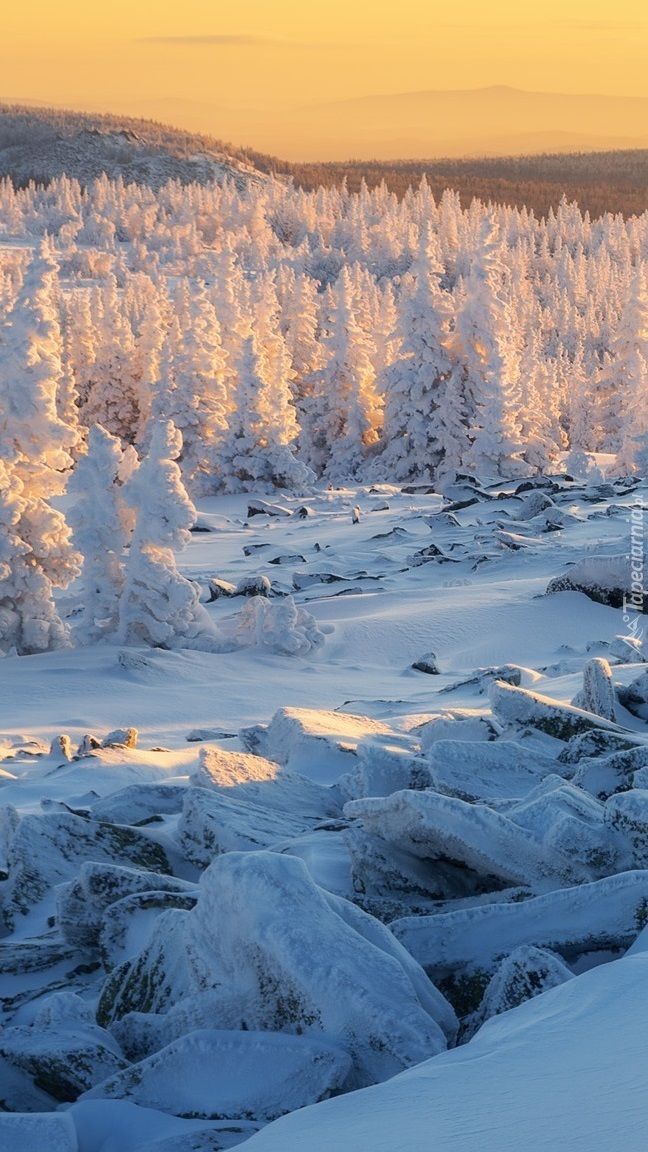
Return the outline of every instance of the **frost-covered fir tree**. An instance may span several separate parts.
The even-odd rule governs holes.
[[[429,228],[423,234],[417,259],[411,269],[413,284],[401,301],[397,332],[401,342],[398,357],[385,372],[380,383],[384,391],[383,451],[376,465],[381,475],[397,482],[417,476],[430,481],[444,454],[443,437],[444,412],[439,402],[446,397],[443,385],[453,366],[447,350],[451,310],[451,297],[439,287],[444,270],[439,258],[438,242]]]
[[[124,586],[124,556],[134,528],[135,512],[124,500],[122,487],[136,468],[136,455],[133,448],[123,451],[119,440],[97,424],[89,430],[86,454],[81,456],[66,490],[76,500],[68,512],[68,521],[72,528],[74,543],[83,557],[83,616],[77,633],[84,642],[92,642],[115,633],[119,624],[119,605]]]
[[[644,269],[639,267],[633,277],[627,302],[621,316],[619,327],[611,348],[612,357],[611,374],[612,382],[617,398],[617,414],[615,422],[619,425],[620,448],[615,463],[615,470],[622,473],[629,473],[635,470],[637,449],[648,432],[648,288]]]
[[[472,445],[464,463],[481,476],[508,477],[521,475],[530,470],[521,459],[523,444],[519,422],[520,398],[518,331],[517,319],[509,302],[504,299],[504,279],[506,272],[496,219],[489,213],[481,223],[469,274],[464,283],[464,292],[457,315],[456,328],[464,359],[466,386],[472,424]]]
[[[237,365],[237,381],[228,430],[217,450],[217,464],[227,491],[242,491],[259,488],[269,491],[276,487],[299,490],[313,481],[313,474],[304,464],[296,459],[292,448],[297,430],[289,383],[290,358],[271,349],[269,353],[259,339],[256,327],[243,342]]]
[[[176,462],[182,447],[182,438],[172,422],[159,422],[153,430],[149,453],[124,486],[123,497],[136,514],[135,525],[125,569],[125,581],[119,605],[118,643],[165,648],[209,648],[215,645],[215,631],[206,610],[200,603],[198,586],[181,575],[176,568],[174,552],[185,547],[189,540],[189,530],[196,518],[196,511],[183,486],[180,470]]]
[[[132,328],[119,293],[116,277],[111,272],[101,290],[93,291],[91,302],[93,320],[99,332],[92,381],[82,416],[87,426],[98,422],[125,444],[134,444],[141,422],[141,403],[140,384],[136,374],[135,346]]]
[[[313,471],[335,482],[347,480],[357,476],[372,446],[377,443],[382,417],[382,406],[377,392],[369,339],[356,319],[356,307],[348,268],[344,267],[334,288],[330,290],[328,317],[322,342],[326,358],[325,366],[317,376],[317,382],[310,402],[305,410],[305,425],[302,429],[303,456]]]
[[[554,404],[554,396],[556,389],[556,365],[543,355],[540,331],[536,327],[529,330],[520,362],[520,388],[521,400],[519,421],[522,439],[524,444],[523,457],[534,471],[546,472],[554,466],[561,447],[565,444]]]
[[[182,281],[175,292],[173,321],[160,358],[160,380],[153,394],[151,413],[153,422],[163,419],[172,420],[182,435],[182,450],[178,461],[185,486],[193,497],[213,494],[223,482],[218,466],[221,442],[226,434],[232,400],[228,391],[227,357],[223,349],[220,328],[213,305],[203,290],[191,292],[187,281]]]
[[[70,453],[78,434],[60,419],[57,409],[57,392],[63,373],[61,358],[61,337],[55,299],[57,268],[50,244],[45,240],[29,265],[20,290],[1,336],[0,377],[0,458],[2,462],[0,528],[0,649],[27,654],[69,645],[69,632],[58,615],[53,596],[54,587],[66,588],[78,573],[79,558],[70,543],[70,531],[62,514],[48,502],[63,491],[66,472],[72,464]]]

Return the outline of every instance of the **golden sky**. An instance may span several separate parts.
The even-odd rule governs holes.
[[[593,93],[648,97],[648,16],[644,0],[630,0],[614,6],[601,0],[544,0],[532,7],[515,0],[463,0],[442,4],[430,0],[162,0],[33,0],[28,4],[7,0],[3,6],[0,45],[0,97],[153,116],[261,147],[313,154],[318,151],[314,133],[304,106],[370,95],[504,85],[542,92]],[[363,131],[380,130],[379,113],[367,108]],[[322,136],[323,151],[335,150],[331,126]],[[353,143],[344,135],[344,114],[338,114],[341,149]]]

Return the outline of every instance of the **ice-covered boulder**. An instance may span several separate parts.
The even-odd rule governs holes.
[[[208,997],[208,1027],[229,1030],[273,1031],[311,1035],[323,1032],[353,1057],[353,1085],[370,1084],[442,1050],[457,1025],[452,1009],[385,927],[347,902],[315,886],[301,860],[272,852],[228,853],[217,858],[203,874],[199,902],[192,912],[170,911],[158,918],[146,946],[135,959],[115,970],[104,987],[97,1016],[103,1026],[134,1013],[169,1013],[176,1006],[184,1011],[193,999]],[[207,1014],[199,1007],[204,1026]]]
[[[557,776],[548,776],[524,800],[507,811],[508,817],[514,822],[534,833],[542,842],[548,854],[556,853],[566,856],[587,871],[590,879],[596,879],[633,865],[624,839],[615,833],[606,820],[604,806],[588,793]]]
[[[591,729],[601,728],[620,734],[620,729],[610,721],[583,709],[561,703],[535,692],[496,681],[491,690],[491,702],[494,715],[505,727],[532,727],[557,739],[567,741],[572,737]]]
[[[127,1100],[105,1099],[89,1099],[85,1097],[66,1107],[66,1115],[72,1118],[78,1134],[79,1152],[196,1152],[223,1152],[237,1146],[257,1132],[262,1125],[246,1120],[213,1121],[179,1118],[156,1109],[142,1107]]]
[[[339,803],[332,791],[292,771],[255,755],[212,749],[201,749],[200,765],[189,781],[193,786],[186,790],[182,816],[178,829],[179,842],[184,853],[199,867],[206,867],[220,852],[250,850],[270,847],[281,841],[292,839],[325,820],[338,817],[340,813]]]
[[[51,891],[53,886],[74,878],[83,862],[87,860],[134,865],[142,869],[167,873],[171,871],[165,852],[160,846],[142,833],[129,827],[86,819],[68,812],[53,812],[40,815],[27,815],[20,821],[11,843],[8,856],[9,878],[0,885],[1,914],[7,927],[13,928],[17,916],[25,915]]]
[[[616,720],[615,709],[616,700],[610,665],[604,658],[596,657],[586,662],[583,668],[583,687],[572,702],[574,706],[602,717],[613,722]]]
[[[213,1119],[248,1119],[267,1122],[288,1112],[326,1098],[343,1089],[351,1071],[351,1060],[348,1053],[318,1038],[277,1033],[202,1029],[182,1037],[135,1065],[109,1078],[86,1093],[84,1099],[120,1099],[180,1116]]]
[[[433,717],[420,728],[420,745],[423,753],[427,754],[436,742],[442,740],[471,741],[490,741],[497,738],[501,730],[489,717],[477,712],[463,709],[452,709]]]
[[[609,755],[639,747],[646,748],[648,745],[638,736],[633,733],[605,728],[586,730],[569,738],[565,748],[561,749],[557,756],[558,762],[567,765],[579,765],[585,758],[603,758]]]
[[[182,810],[183,791],[175,785],[151,783],[131,785],[96,801],[89,808],[90,814],[94,820],[115,824],[144,825],[163,815],[174,815]]]
[[[622,837],[628,846],[633,868],[648,868],[648,789],[637,788],[616,794],[610,797],[604,807],[605,820],[611,829]]]
[[[300,774],[262,757],[243,752],[232,752],[214,747],[200,749],[199,767],[190,777],[189,782],[192,787],[201,788],[253,804],[268,805],[309,824],[314,819],[336,818],[340,813],[340,806],[334,789],[316,783]]]
[[[366,830],[361,821],[353,821],[343,835],[350,854],[353,889],[362,907],[383,919],[390,919],[412,913],[431,901],[450,900],[464,897],[483,890],[479,876],[467,869],[447,861],[423,859],[413,853]]]
[[[522,1003],[573,978],[574,974],[557,954],[547,949],[524,945],[515,949],[499,963],[487,986],[479,1008],[465,1020],[461,1038],[466,1042],[489,1019],[518,1006]]]
[[[634,786],[645,787],[640,781],[642,772],[648,771],[648,745],[640,745],[608,755],[582,759],[572,777],[572,782],[598,799],[604,801],[617,792],[624,792]]]
[[[523,797],[545,777],[560,767],[556,762],[515,742],[504,741],[480,742],[441,740],[431,745],[427,757],[432,786],[436,791],[468,801],[478,801],[492,799],[513,799]]]
[[[361,819],[366,830],[399,849],[425,860],[439,860],[469,869],[494,887],[519,884],[528,885],[538,890],[579,883],[592,878],[589,869],[560,850],[547,847],[539,835],[485,805],[469,803],[433,792],[402,791],[386,798],[370,798],[348,802],[343,811],[348,817]]]
[[[283,804],[281,792],[274,797],[269,789],[265,803],[262,795],[255,801],[228,795],[226,791],[213,792],[203,788],[190,788],[186,792],[182,816],[178,828],[179,844],[186,857],[199,868],[204,868],[218,855],[225,852],[252,851],[271,847],[280,842],[297,836],[323,819],[323,812],[307,808],[302,814],[294,803],[287,811]]]
[[[394,734],[389,726],[377,720],[341,712],[285,707],[276,712],[269,726],[258,725],[241,731],[241,739],[248,750],[292,769],[322,784],[332,784],[342,775],[353,769],[355,755],[359,741],[366,737],[384,737]]]
[[[60,996],[37,1014],[32,1026],[9,1027],[0,1032],[0,1056],[32,1076],[36,1085],[58,1101],[67,1102],[74,1100],[85,1091],[128,1066],[114,1038],[106,1031],[82,1016],[80,1011],[74,1012],[58,1003]],[[61,995],[67,1000],[78,1000],[69,993]]]
[[[169,875],[119,866],[111,863],[85,862],[80,867],[74,879],[58,886],[56,893],[56,913],[57,923],[63,937],[72,946],[84,949],[93,949],[98,947],[104,912],[109,906],[131,895],[150,892],[176,894],[180,896],[190,896],[197,893],[197,886]]]
[[[106,748],[115,747],[124,747],[132,749],[136,748],[139,734],[137,729],[133,727],[115,729],[108,733],[106,737],[102,740],[102,747]]]
[[[626,554],[611,556],[594,555],[585,557],[570,567],[568,571],[552,579],[547,588],[547,594],[565,591],[576,591],[584,593],[588,598],[596,602],[616,608],[624,607],[626,602],[630,602],[636,609],[635,598],[641,612],[648,612],[648,597],[642,594],[632,597],[633,576],[630,556]],[[644,569],[648,566],[644,556]]]
[[[445,694],[469,687],[474,688],[479,695],[483,695],[495,680],[500,680],[518,687],[522,681],[522,675],[525,670],[518,665],[510,664],[505,665],[479,668],[472,674],[441,689],[439,694]]]
[[[499,961],[520,946],[535,946],[556,952],[569,964],[585,953],[617,952],[630,946],[648,921],[648,872],[636,869],[576,887],[557,890],[519,902],[499,902],[432,916],[407,917],[391,923],[391,930],[439,985],[447,989],[449,980],[455,987],[462,986],[466,994],[479,996],[475,1008]]]
[[[552,509],[556,509],[556,505],[546,493],[541,490],[537,489],[525,494],[520,501],[519,505],[514,509],[514,518],[520,521],[526,521],[531,520],[542,513]]]
[[[155,920],[167,909],[192,909],[197,901],[197,892],[165,890],[152,890],[134,893],[108,905],[102,915],[98,941],[99,951],[104,968],[109,971],[135,956],[141,948],[142,942],[148,938]]]
[[[648,672],[644,671],[627,686],[618,686],[617,691],[620,703],[631,712],[644,720],[648,720]]]
[[[5,1113],[39,1113],[52,1111],[57,1107],[57,1100],[35,1084],[33,1077],[0,1054],[0,1077],[2,1108],[0,1112],[0,1149],[13,1148],[10,1144],[3,1144],[4,1137],[2,1122]]]
[[[339,779],[338,786],[345,799],[356,799],[369,796],[385,796],[404,789],[419,790],[429,788],[432,784],[429,764],[422,756],[415,754],[408,748],[393,742],[383,742],[377,739],[367,738],[359,741],[356,750],[356,761],[351,771]]]

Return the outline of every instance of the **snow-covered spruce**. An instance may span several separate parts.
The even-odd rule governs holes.
[[[58,416],[57,395],[63,376],[61,335],[56,308],[58,268],[50,241],[44,240],[28,267],[3,336],[0,369],[0,650],[25,654],[63,647],[69,644],[68,629],[59,616],[52,596],[54,587],[66,587],[78,573],[79,556],[72,548],[69,529],[61,513],[52,506],[51,500],[63,491],[65,470],[72,465],[70,450],[77,441],[77,431]]]
[[[217,643],[215,630],[200,600],[199,588],[177,571],[173,550],[183,548],[189,540],[189,529],[195,520],[196,512],[182,484],[180,470],[176,462],[182,446],[182,438],[171,421],[158,424],[153,432],[149,454],[124,486],[124,499],[137,515],[124,575],[124,585],[119,604],[119,626],[116,637],[119,643],[159,647],[212,647]]]

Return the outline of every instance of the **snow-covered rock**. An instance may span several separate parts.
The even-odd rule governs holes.
[[[398,848],[424,860],[442,860],[469,869],[492,887],[520,884],[542,889],[580,883],[593,877],[588,868],[563,851],[547,846],[536,832],[528,830],[506,816],[487,807],[431,792],[402,791],[385,798],[370,798],[348,802],[343,810],[348,817],[361,819],[366,830]]]
[[[199,768],[190,779],[191,786],[185,793],[182,817],[178,829],[179,840],[182,850],[198,867],[206,867],[219,852],[263,849],[300,835],[323,821],[340,816],[339,803],[331,790],[261,757],[247,753],[230,752],[215,748],[201,749]]]
[[[615,694],[610,666],[606,659],[596,657],[587,661],[583,668],[583,688],[574,699],[572,703],[577,707],[600,716],[615,723]]]
[[[495,718],[508,727],[530,727],[535,728],[557,739],[565,741],[590,729],[600,728],[619,733],[620,729],[610,721],[586,710],[561,703],[535,692],[496,681],[491,690],[491,702]]]
[[[420,742],[422,753],[427,754],[436,741],[445,740],[468,741],[488,741],[496,739],[501,730],[488,716],[465,709],[451,709],[433,717],[420,728]]]
[[[82,818],[67,812],[54,812],[41,815],[26,815],[19,824],[10,846],[8,863],[10,876],[0,886],[1,913],[6,925],[12,928],[18,915],[25,915],[51,892],[53,885],[73,879],[84,861],[117,862],[166,873],[171,872],[165,851],[149,838],[132,828]]]
[[[572,777],[572,782],[598,799],[604,801],[617,792],[624,792],[634,786],[645,787],[640,775],[648,769],[648,745],[640,745],[604,756],[582,759]]]
[[[178,786],[152,783],[150,784],[132,785],[104,797],[90,805],[89,811],[93,819],[114,824],[137,825],[144,825],[163,815],[174,815],[182,810],[182,791]]]
[[[150,892],[176,894],[180,896],[190,896],[196,893],[197,886],[169,875],[119,866],[111,863],[83,862],[74,879],[58,886],[56,893],[56,911],[57,923],[64,939],[73,946],[86,949],[98,947],[104,912],[111,905],[131,895]]]
[[[124,1100],[177,1115],[211,1119],[249,1119],[266,1122],[285,1113],[326,1098],[343,1089],[351,1070],[351,1059],[346,1052],[314,1037],[292,1036],[270,1032],[203,1030],[189,1033],[137,1064],[109,1078],[86,1093],[84,1099],[110,1098]]]
[[[9,1027],[0,1032],[0,1055],[32,1076],[37,1085],[58,1101],[73,1101],[81,1093],[127,1067],[127,1063],[114,1039],[109,1033],[92,1022],[78,997],[68,993],[58,995],[37,1014],[32,1026]]]
[[[468,801],[522,798],[546,776],[560,767],[556,762],[515,742],[478,742],[454,740],[440,740],[431,745],[427,756],[431,785],[436,791]]]
[[[612,556],[595,555],[586,557],[572,565],[566,572],[552,579],[547,588],[547,594],[568,591],[576,591],[584,593],[588,598],[602,604],[617,608],[624,607],[626,602],[631,600],[633,579],[630,558],[627,554]],[[644,612],[648,610],[648,600],[644,595],[640,611]],[[643,569],[647,567],[646,560],[644,556]]]
[[[192,912],[170,911],[158,918],[146,948],[132,961],[115,970],[104,987],[97,1016],[102,1025],[126,1017],[131,1013],[167,1013],[176,1005],[183,1009],[197,998],[208,999],[208,1018],[198,1003],[203,1026],[228,1030],[276,1031],[311,1035],[323,1032],[353,1057],[355,1085],[380,1080],[445,1047],[445,1032],[452,1036],[457,1023],[450,1007],[387,929],[349,903],[315,886],[301,860],[272,853],[228,853],[216,859],[202,876],[199,902]]]
[[[192,909],[197,901],[197,893],[189,891],[153,890],[134,893],[108,905],[102,916],[98,939],[99,951],[104,968],[109,971],[137,955],[150,933],[155,920],[167,909]]]
[[[249,1152],[327,1152],[340,1148],[347,1152],[430,1152],[518,1152],[522,1149],[547,1152],[562,1148],[575,1152],[605,1152],[622,1147],[627,1152],[643,1152],[645,1145],[644,1083],[645,1015],[648,1010],[648,960],[644,952],[587,972],[487,1022],[470,1043],[428,1061],[387,1082],[283,1117],[250,1139]]]
[[[574,974],[559,956],[545,948],[524,945],[515,949],[499,963],[487,986],[479,1008],[466,1019],[462,1032],[462,1040],[468,1040],[489,1018],[508,1011],[554,987],[558,986],[573,978]]]
[[[613,831],[621,836],[628,845],[633,868],[648,868],[648,789],[636,788],[610,796],[604,807],[605,821]]]
[[[623,838],[615,835],[606,819],[604,806],[586,792],[557,776],[548,776],[520,803],[509,809],[507,815],[514,822],[534,833],[542,842],[549,856],[554,852],[566,856],[576,864],[581,864],[592,880],[620,871],[632,863]]]
[[[356,761],[351,771],[339,779],[338,786],[345,799],[356,799],[369,796],[385,796],[404,789],[426,789],[432,785],[432,778],[428,761],[399,744],[383,742],[373,738],[363,738],[356,745]]]
[[[391,923],[392,930],[435,981],[444,985],[448,978],[456,979],[458,974],[465,980],[474,983],[473,977],[490,978],[498,961],[522,945],[551,949],[569,963],[586,953],[604,953],[627,948],[648,922],[648,872],[636,869],[576,887],[558,890],[515,903],[494,903],[434,916],[407,917]]]
[[[365,737],[393,735],[390,727],[382,722],[364,717],[338,712],[290,707],[284,707],[277,712],[268,726],[258,725],[241,731],[241,739],[248,750],[288,767],[321,784],[332,784],[342,775],[353,769],[355,755],[359,741]]]

